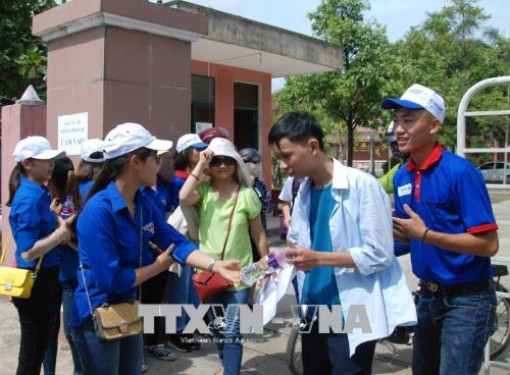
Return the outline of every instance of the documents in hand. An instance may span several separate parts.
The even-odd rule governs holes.
[[[272,277],[267,280],[257,294],[255,304],[263,305],[263,324],[265,325],[271,321],[275,317],[277,310],[277,304],[286,293],[290,283],[296,272],[294,266],[289,266],[277,271],[277,278]]]

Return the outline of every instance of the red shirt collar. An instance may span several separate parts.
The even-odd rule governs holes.
[[[441,157],[443,150],[443,148],[440,142],[436,142],[431,152],[427,157],[421,166],[417,167],[414,163],[412,159],[412,157],[410,157],[407,165],[406,166],[406,170],[409,171],[413,171],[415,170],[422,171],[426,170],[436,163]]]
[[[174,172],[174,176],[179,177],[185,180],[186,179],[188,178],[189,174],[184,171],[179,170],[175,170]]]

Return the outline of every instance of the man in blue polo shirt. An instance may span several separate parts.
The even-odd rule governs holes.
[[[499,246],[496,224],[487,190],[481,175],[470,162],[442,148],[436,137],[445,116],[445,106],[443,98],[429,88],[416,84],[408,89],[401,98],[387,99],[382,103],[382,109],[393,109],[394,132],[401,152],[409,153],[409,159],[394,177],[395,214],[394,231],[397,252],[410,251],[413,271],[420,280],[421,294],[417,308],[418,324],[415,330],[413,358],[413,374],[478,374],[483,360],[484,347],[494,328],[496,299],[494,288],[491,282],[491,268],[490,257],[496,254]]]

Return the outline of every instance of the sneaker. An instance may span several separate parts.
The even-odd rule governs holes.
[[[172,351],[163,345],[156,345],[154,346],[150,346],[146,349],[147,353],[156,358],[161,360],[168,361],[174,361],[178,358],[177,357]]]
[[[144,355],[142,359],[141,372],[142,374],[146,373],[148,370],[148,368],[145,360],[145,356]]]
[[[193,350],[193,346],[196,344],[191,342],[193,336],[189,335],[179,334],[172,334],[174,335],[169,335],[169,339],[166,343],[167,346],[176,350],[183,353],[192,351]]]

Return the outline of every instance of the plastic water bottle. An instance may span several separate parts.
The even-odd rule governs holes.
[[[273,273],[277,270],[286,267],[288,264],[286,260],[285,253],[284,251],[276,252],[273,251],[257,262],[242,268],[240,272],[240,276],[243,283],[247,285],[252,285],[265,276],[265,275]]]
[[[61,213],[61,218],[65,220],[72,216],[74,214],[75,210],[75,209],[72,196],[68,195],[63,205]]]

